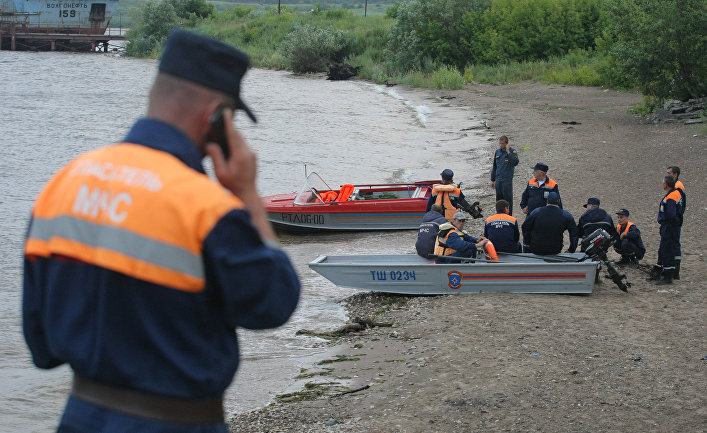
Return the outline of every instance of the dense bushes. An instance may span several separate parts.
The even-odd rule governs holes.
[[[169,33],[172,29],[179,26],[179,19],[173,7],[169,1],[164,0],[162,1],[153,1],[145,3],[141,10],[138,10],[137,16],[133,18],[133,25],[127,33],[126,54],[130,56],[142,57],[151,56],[155,50],[161,48]]]
[[[340,62],[350,54],[351,48],[351,41],[347,34],[342,31],[337,31],[305,25],[300,25],[287,35],[280,48],[283,55],[291,69],[295,72],[301,73],[325,71],[328,62]]]

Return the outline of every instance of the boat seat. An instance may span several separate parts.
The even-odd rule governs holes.
[[[335,202],[341,202],[348,201],[350,197],[354,191],[354,186],[351,184],[346,184],[341,187],[341,188],[338,195],[335,200]]]

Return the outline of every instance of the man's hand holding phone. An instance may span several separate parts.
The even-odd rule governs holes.
[[[225,139],[223,145],[210,140],[205,149],[213,162],[216,177],[222,185],[228,189],[242,201],[251,214],[251,221],[258,230],[263,238],[274,240],[277,239],[271,225],[267,220],[264,206],[256,188],[257,160],[256,155],[248,146],[240,132],[236,130],[233,124],[233,110],[229,108],[219,108],[214,114],[220,111],[223,124],[223,131]],[[224,153],[221,148],[226,148],[230,155],[229,159],[224,158]],[[208,138],[213,141],[211,133]]]

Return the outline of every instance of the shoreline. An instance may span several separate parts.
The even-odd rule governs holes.
[[[642,96],[592,88],[525,83],[509,85],[475,85],[459,91],[429,91],[433,95],[486,115],[494,136],[507,135],[521,160],[514,177],[514,208],[518,203],[534,162],[542,161],[551,166],[548,175],[559,183],[564,206],[578,220],[587,197],[596,196],[609,214],[622,207],[631,210],[631,220],[640,228],[647,250],[643,264],[655,263],[659,238],[655,218],[662,193],[660,182],[668,165],[680,165],[689,201],[682,233],[683,255],[682,279],[664,288],[644,281],[645,274],[638,268],[619,268],[633,285],[626,294],[605,279],[587,296],[489,294],[425,297],[392,296],[363,292],[345,300],[349,318],[362,317],[392,323],[392,327],[375,327],[341,337],[327,352],[348,358],[328,365],[334,369],[311,380],[320,383],[350,380],[349,389],[369,387],[349,394],[339,389],[296,402],[277,403],[256,411],[235,415],[229,422],[230,431],[297,432],[342,431],[420,432],[431,431],[699,431],[707,422],[705,344],[704,291],[705,287],[704,238],[695,232],[705,225],[703,151],[707,143],[694,127],[672,124],[648,125],[625,111]],[[465,193],[470,201],[480,200],[487,216],[493,214],[493,191],[481,184],[479,196]],[[488,165],[477,168],[486,180],[497,141],[488,141]],[[471,230],[475,235],[484,220],[476,220]],[[618,259],[612,249],[609,259]]]

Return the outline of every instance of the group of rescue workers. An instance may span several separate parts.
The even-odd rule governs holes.
[[[590,197],[583,206],[587,209],[580,217],[577,225],[573,216],[563,208],[557,182],[547,176],[548,166],[540,162],[533,167],[533,178],[528,181],[519,204],[526,217],[520,228],[517,220],[512,214],[512,180],[514,168],[518,163],[517,151],[509,146],[507,136],[501,136],[491,172],[491,186],[496,189],[496,213],[486,218],[483,235],[477,238],[463,230],[467,216],[463,211],[469,211],[470,207],[459,187],[453,181],[453,171],[447,168],[441,173],[442,183],[433,185],[426,211],[419,229],[415,247],[419,256],[435,259],[436,263],[457,262],[461,259],[476,258],[478,249],[484,249],[487,259],[497,260],[497,252],[512,253],[528,252],[540,255],[554,255],[563,252],[564,231],[568,231],[570,244],[566,252],[575,253],[580,239],[586,238],[598,229],[603,229],[612,237],[614,250],[621,256],[619,264],[634,265],[645,256],[646,251],[638,226],[629,220],[630,211],[622,207],[616,212],[618,225],[614,225],[613,218],[600,205],[600,198]],[[657,261],[646,280],[670,285],[674,279],[680,279],[681,250],[680,233],[686,201],[684,186],[679,179],[680,167],[670,166],[663,180],[665,195],[661,201],[658,214],[661,238]],[[472,217],[477,218],[482,216],[475,202]],[[584,253],[584,246],[580,244],[580,250]],[[522,231],[523,243],[519,242]]]

